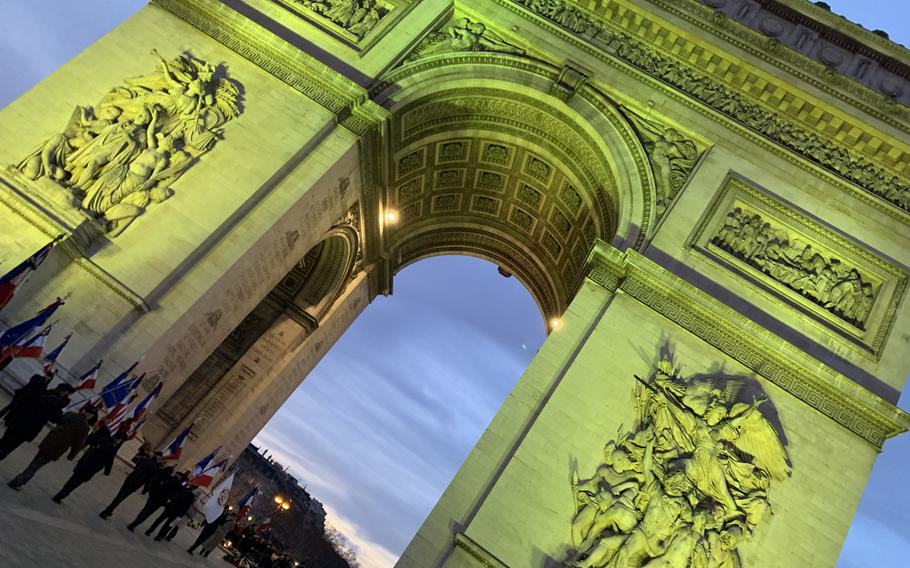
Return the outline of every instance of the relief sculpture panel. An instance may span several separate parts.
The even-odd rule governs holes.
[[[412,0],[272,0],[295,14],[314,24],[356,52],[363,53],[383,37],[416,3]]]
[[[776,411],[756,381],[745,377],[703,376],[684,378],[669,358],[663,358],[650,378],[639,379],[633,394],[635,410],[633,427],[605,445],[603,461],[590,478],[582,479],[574,472],[572,486],[577,508],[571,526],[574,551],[564,565],[578,568],[679,567],[706,568],[737,568],[743,565],[737,547],[751,539],[756,529],[771,516],[771,489],[791,476],[791,464]]]
[[[726,180],[703,222],[698,226],[690,243],[692,248],[740,274],[764,290],[809,314],[817,321],[834,329],[875,356],[879,352],[906,284],[906,275],[897,267],[783,202],[731,174]],[[800,321],[800,318],[787,317],[788,321]]]
[[[152,50],[159,63],[154,73],[125,80],[125,85],[113,88],[94,107],[77,105],[62,132],[50,136],[11,170],[31,180],[36,189],[57,203],[82,210],[105,223],[110,236],[117,236],[152,204],[160,203],[173,195],[172,186],[183,173],[222,138],[225,124],[240,115],[240,87],[222,69],[184,53],[168,61]]]
[[[865,329],[865,322],[869,315],[875,299],[876,289],[857,267],[832,256],[819,253],[808,243],[772,222],[768,222],[758,213],[750,213],[739,206],[735,206],[726,214],[724,222],[710,242],[816,303],[847,322],[861,329]]]

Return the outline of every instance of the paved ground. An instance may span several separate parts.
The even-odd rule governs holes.
[[[163,568],[171,566],[222,567],[230,566],[213,552],[209,559],[188,555],[186,549],[199,533],[183,525],[172,543],[159,543],[144,535],[144,529],[154,520],[154,516],[132,534],[124,528],[134,517],[144,502],[144,497],[135,494],[124,502],[106,522],[97,515],[116,493],[127,471],[124,464],[118,464],[109,477],[97,476],[90,482],[80,487],[60,505],[53,503],[50,498],[60,488],[71,472],[74,463],[63,459],[42,469],[30,483],[17,492],[6,486],[7,482],[26,466],[34,454],[43,434],[31,444],[18,449],[0,464],[0,566],[7,568],[53,567],[80,568],[108,567],[113,568]],[[0,407],[6,404],[9,396],[0,389]]]

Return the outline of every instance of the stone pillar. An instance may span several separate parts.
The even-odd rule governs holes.
[[[0,212],[4,225],[0,243],[10,263],[18,262],[59,233],[67,237],[2,314],[4,325],[27,318],[58,296],[70,295],[56,317],[61,335],[73,330],[74,336],[58,367],[78,375],[103,358],[101,381],[106,381],[138,359],[148,376],[143,389],[164,381],[162,403],[323,235],[361,197],[360,168],[357,144],[361,133],[378,119],[354,108],[365,100],[362,88],[340,78],[334,84],[331,104],[308,97],[301,82],[285,81],[239,54],[160,6],[150,4],[12,104],[0,111],[0,165]],[[141,98],[130,103],[115,97],[136,81],[167,81],[153,49],[172,67],[183,53],[201,65],[211,65],[237,88],[237,115],[218,127],[215,139],[196,157],[147,202],[123,203],[144,210],[125,230],[111,232],[113,222],[102,213],[84,211],[83,196],[35,170],[36,180],[7,167],[33,162],[49,140],[76,127],[103,131],[110,122],[137,129],[135,140],[149,140],[137,131],[152,127],[149,117],[140,116]],[[261,28],[259,39],[273,50],[289,47]],[[341,127],[337,114],[358,115],[358,126]],[[298,77],[314,72],[307,62],[294,70]],[[168,110],[158,110],[158,124],[165,124]],[[240,21],[221,25],[222,32]],[[182,140],[176,145],[191,153]]]
[[[349,286],[333,307],[298,347],[288,352],[286,364],[281,368],[277,368],[257,382],[257,389],[245,398],[235,398],[240,404],[233,410],[238,414],[230,416],[233,424],[220,439],[227,455],[238,456],[300,385],[318,363],[371,301],[369,275],[362,272]],[[194,448],[191,455],[205,455],[205,448]]]
[[[330,311],[316,327],[301,324],[299,319],[285,313],[262,335],[186,417],[183,421],[168,430],[159,430],[158,440],[162,444],[195,420],[190,442],[185,446],[182,463],[188,468],[219,445],[223,447],[222,456],[238,456],[299,385],[370,301],[368,275],[362,272],[349,286]]]
[[[216,447],[215,441],[223,438],[235,429],[237,420],[265,386],[287,365],[290,353],[299,347],[311,331],[286,313],[282,313],[277,319],[222,378],[216,385],[173,431],[178,432],[193,422],[192,438],[199,441],[196,453],[204,455]],[[193,464],[193,456],[187,451],[186,462]],[[205,448],[210,443],[213,448]]]
[[[558,331],[551,334],[397,564],[401,567],[435,566],[456,567],[555,565],[572,559],[579,539],[573,539],[573,522],[586,502],[577,497],[603,494],[595,481],[583,496],[574,489],[573,478],[582,486],[615,461],[614,449],[642,427],[643,400],[672,380],[661,373],[677,376],[683,393],[695,393],[697,385],[711,384],[718,400],[742,386],[742,405],[725,416],[743,430],[725,432],[729,451],[749,469],[754,465],[779,471],[760,476],[764,489],[752,489],[772,506],[774,515],[749,512],[748,529],[736,549],[744,566],[834,566],[869,473],[883,440],[908,428],[908,416],[799,350],[777,340],[770,333],[637,253],[603,249],[595,253],[591,273],[572,303]],[[759,406],[767,438],[744,455],[752,427],[728,418],[757,401],[764,400]],[[701,474],[687,466],[694,458],[683,439],[666,467],[677,468],[679,484],[697,483]],[[675,398],[679,414],[692,415],[692,426],[700,419],[693,398]],[[668,482],[656,473],[662,484],[648,489],[651,499],[664,498]],[[691,494],[705,507],[717,506],[715,500],[697,492]],[[652,442],[643,434],[627,446],[645,448]],[[785,452],[776,466],[768,465],[777,446]],[[658,441],[650,459],[661,460]],[[643,453],[631,455],[642,468]],[[717,460],[718,473],[727,467]],[[680,534],[670,530],[667,540]]]

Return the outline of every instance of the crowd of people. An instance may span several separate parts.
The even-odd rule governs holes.
[[[91,404],[71,405],[70,398],[74,391],[73,387],[64,383],[48,389],[51,376],[35,374],[26,384],[15,391],[9,404],[0,411],[6,429],[0,439],[0,462],[24,445],[35,440],[46,426],[53,425],[39,444],[34,456],[25,469],[8,482],[9,487],[18,491],[30,481],[42,467],[67,455],[67,459],[75,462],[71,475],[51,500],[59,505],[74,491],[100,473],[110,476],[118,451],[129,436],[131,424],[125,420],[114,427],[103,418],[99,419],[97,408]],[[134,465],[109,505],[99,512],[100,518],[108,520],[119,505],[137,492],[146,497],[144,506],[126,528],[132,532],[158,512],[156,517],[143,533],[158,541],[171,541],[178,531],[181,519],[190,514],[201,491],[188,483],[190,471],[175,471],[174,465],[168,465],[161,452],[151,452],[148,445],[143,445],[132,460]],[[191,556],[198,550],[205,558],[221,543],[228,531],[234,528],[234,516],[226,506],[220,517],[212,523],[205,523],[197,539],[187,551]]]

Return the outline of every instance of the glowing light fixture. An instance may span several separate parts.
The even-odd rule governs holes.
[[[561,324],[561,320],[558,318],[556,318],[555,317],[550,320],[550,324],[551,330],[556,330]]]
[[[399,214],[397,210],[393,209],[387,209],[385,213],[385,220],[387,224],[392,224],[397,223],[399,218]]]

